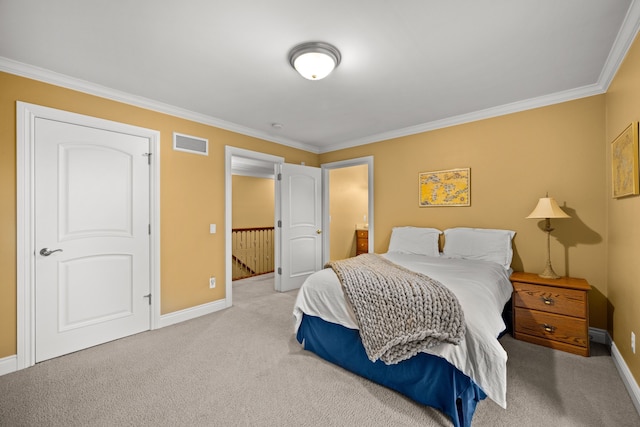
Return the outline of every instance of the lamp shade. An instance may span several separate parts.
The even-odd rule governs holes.
[[[319,42],[308,42],[297,46],[292,49],[289,54],[289,60],[291,65],[300,75],[309,80],[319,80],[328,76],[341,61],[341,55],[337,48],[327,43]]]
[[[544,197],[539,199],[538,203],[535,208],[526,218],[531,219],[561,218],[570,218],[558,205],[554,198],[550,197]]]

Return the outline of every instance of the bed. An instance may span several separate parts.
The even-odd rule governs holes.
[[[379,256],[401,268],[425,275],[441,283],[455,295],[464,314],[465,332],[458,345],[442,342],[422,350],[414,356],[396,363],[388,364],[379,359],[373,361],[363,343],[356,316],[350,297],[333,268],[326,268],[311,275],[300,288],[293,311],[296,337],[303,347],[326,360],[382,385],[397,391],[422,404],[433,407],[448,415],[455,426],[470,426],[478,402],[488,397],[506,409],[506,369],[507,355],[497,338],[506,328],[502,315],[505,306],[511,297],[512,289],[509,279],[512,254],[511,242],[515,232],[508,230],[457,228],[442,231],[433,228],[395,227],[392,231],[388,252]],[[444,249],[439,251],[440,234],[444,234]]]

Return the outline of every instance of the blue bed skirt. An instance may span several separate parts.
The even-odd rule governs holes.
[[[444,359],[433,355],[421,353],[409,359],[394,365],[387,365],[379,360],[374,363],[369,360],[362,344],[358,331],[325,321],[315,316],[303,315],[303,319],[297,333],[297,340],[308,350],[328,361],[379,384],[399,392],[422,404],[438,409],[450,417],[456,427],[469,427],[478,402],[486,398],[486,394],[468,377]]]

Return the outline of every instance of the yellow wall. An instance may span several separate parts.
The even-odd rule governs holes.
[[[557,273],[586,278],[593,287],[590,297],[591,326],[606,329],[606,221],[604,200],[608,188],[606,184],[603,140],[605,133],[605,96],[600,95],[565,103],[353,148],[321,154],[321,164],[370,155],[374,155],[375,252],[386,252],[392,227],[398,224],[444,228],[462,226],[511,229],[516,231],[513,267],[517,270],[539,272],[543,270],[546,256],[546,234],[540,230],[541,222],[525,218],[548,191],[572,218],[554,221],[551,245],[552,264]],[[458,168],[471,167],[471,207],[418,207],[418,176],[419,172]]]
[[[355,233],[356,225],[366,223],[365,218],[368,214],[368,165],[354,166],[329,170],[329,208],[331,220],[330,227],[330,260],[336,260],[356,256],[356,242]]]
[[[233,197],[232,198],[232,228],[274,227],[275,196],[274,194],[275,186],[274,179],[252,177],[246,176],[234,175],[232,178]]]
[[[605,158],[607,190],[605,199],[608,213],[608,269],[609,329],[615,343],[637,382],[640,382],[640,329],[640,263],[638,259],[640,252],[640,196],[612,199],[611,194],[611,166],[610,144],[631,122],[640,120],[640,39],[636,39],[610,86],[606,96],[606,137],[603,152]],[[631,351],[630,338],[631,332],[636,333],[638,341],[636,355]]]
[[[157,130],[161,132],[161,213],[161,310],[164,314],[224,298],[225,286],[208,289],[208,278],[215,274],[220,284],[225,282],[224,233],[209,234],[209,224],[216,223],[219,230],[224,230],[225,200],[224,188],[225,166],[224,146],[228,145],[285,157],[285,162],[318,166],[318,155],[182,119],[5,73],[0,74],[0,216],[0,358],[16,354],[16,104],[17,100]],[[209,139],[209,156],[202,156],[172,150],[172,135],[174,131]]]

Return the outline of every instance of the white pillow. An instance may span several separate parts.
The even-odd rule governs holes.
[[[432,256],[439,256],[439,237],[442,232],[434,228],[424,228],[407,226],[405,227],[393,227],[392,233],[388,249],[388,252],[425,255]]]
[[[510,268],[513,255],[512,244],[512,239],[516,232],[508,230],[470,228],[459,227],[448,229],[444,231],[445,239],[443,253],[446,257],[488,261],[492,261],[501,265],[506,269]]]

